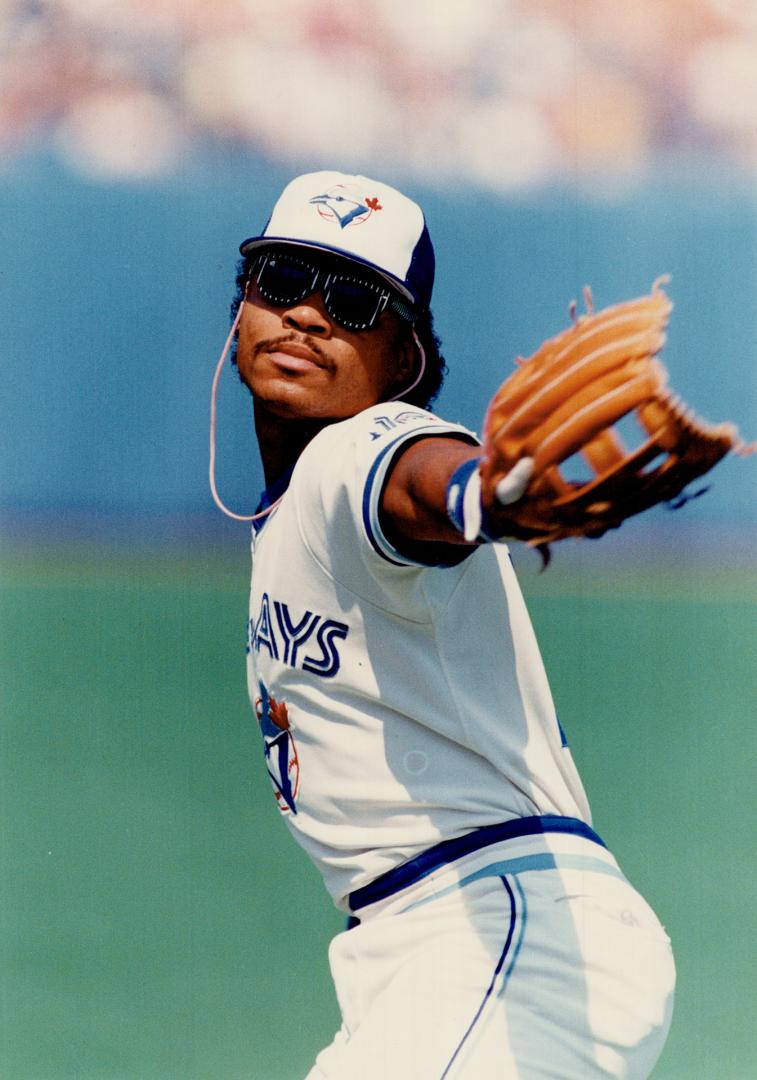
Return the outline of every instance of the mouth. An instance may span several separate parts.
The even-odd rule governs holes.
[[[326,369],[329,365],[320,352],[299,341],[286,340],[269,343],[264,350],[273,362],[279,367],[285,370],[295,372],[306,372],[315,368]]]

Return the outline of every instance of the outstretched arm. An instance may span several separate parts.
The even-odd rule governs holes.
[[[382,497],[382,522],[387,535],[398,549],[423,560],[424,545],[455,545],[455,561],[464,555],[464,549],[475,546],[482,541],[478,466],[482,448],[457,438],[439,436],[420,439],[400,452],[389,473]],[[514,534],[506,508],[521,497],[531,476],[530,458],[516,466],[498,488],[500,506],[488,514],[485,522],[487,539]]]
[[[512,536],[536,547],[548,562],[550,543],[569,537],[597,537],[662,501],[675,508],[702,491],[687,495],[685,486],[711,469],[730,451],[745,456],[757,447],[744,444],[732,423],[710,424],[699,419],[666,385],[667,373],[657,357],[665,339],[664,330],[672,306],[657,281],[649,295],[594,312],[587,295],[587,314],[574,319],[571,326],[546,342],[527,360],[522,360],[492,398],[484,420],[482,449],[451,439],[422,439],[399,457],[385,489],[383,508],[398,551],[415,543],[418,561],[425,561],[422,546],[437,543],[460,553],[462,545]],[[634,412],[643,442],[628,450],[614,424]],[[560,467],[580,452],[589,475],[577,480],[562,475]],[[481,455],[480,469],[472,464]]]
[[[479,459],[481,448],[459,439],[433,436],[416,441],[399,454],[393,466],[384,489],[382,503],[382,519],[394,542],[402,549],[406,543],[427,543],[466,544],[464,538],[452,523],[447,511],[447,489],[453,473],[466,462]]]

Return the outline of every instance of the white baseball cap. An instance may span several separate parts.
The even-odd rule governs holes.
[[[239,247],[245,257],[258,248],[285,243],[331,252],[362,264],[376,271],[417,307],[425,309],[430,305],[435,266],[434,253],[423,213],[416,203],[392,187],[359,175],[348,175],[333,171],[319,171],[298,176],[285,187],[262,234],[247,239]]]

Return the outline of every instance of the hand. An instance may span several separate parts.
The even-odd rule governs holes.
[[[482,501],[481,480],[480,467],[471,476],[465,488],[463,497],[461,521],[464,527],[464,539],[470,543],[483,539],[491,540],[519,535],[513,532],[508,514],[499,511],[499,506],[508,507],[517,502],[524,496],[534,472],[534,460],[530,457],[522,457],[510,471],[498,480],[494,492],[497,505],[485,508]]]

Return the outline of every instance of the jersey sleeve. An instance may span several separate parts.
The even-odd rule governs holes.
[[[455,437],[476,446],[479,440],[473,433],[461,425],[446,421],[425,410],[396,402],[379,404],[346,421],[331,426],[320,433],[301,456],[293,478],[303,538],[320,560],[332,563],[338,578],[338,558],[345,566],[350,562],[349,546],[357,547],[364,568],[380,574],[391,568],[424,567],[428,564],[415,561],[397,550],[384,533],[380,513],[383,489],[395,457],[412,442],[434,436]]]

